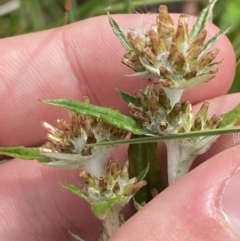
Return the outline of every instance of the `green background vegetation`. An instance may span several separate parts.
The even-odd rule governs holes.
[[[61,26],[64,21],[65,10],[64,8],[65,0],[0,0],[0,37],[2,38],[51,28]],[[112,13],[129,13],[137,11],[142,13],[147,12],[156,12],[159,4],[164,4],[168,5],[171,12],[181,11],[181,7],[184,1],[178,0],[179,1],[167,0],[164,1],[158,0],[82,0],[72,0],[73,7],[69,15],[69,21],[72,22],[91,17],[105,14],[108,10]],[[234,47],[236,54],[238,66],[234,83],[230,91],[233,92],[240,92],[240,44],[240,19],[239,14],[240,4],[240,0],[219,0],[214,11],[214,21],[221,29],[232,23],[231,31],[227,34]],[[3,13],[3,8],[14,1],[20,5],[17,9],[8,13]],[[199,8],[203,7],[209,2],[206,0],[194,0],[199,4]]]

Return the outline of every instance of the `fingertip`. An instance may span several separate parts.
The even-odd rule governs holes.
[[[61,186],[71,184],[81,187],[82,183],[79,177],[79,169],[72,170],[60,169],[41,165],[35,161],[26,161],[14,159],[1,165],[0,172],[1,179],[0,186],[1,193],[0,203],[1,207],[0,212],[0,220],[1,224],[0,235],[3,240],[36,240],[44,237],[44,241],[61,240],[73,240],[69,231],[89,240],[97,240],[101,229],[99,221],[94,216],[88,203],[78,196]]]
[[[239,240],[240,234],[236,233],[234,228],[237,227],[234,219],[232,219],[233,227],[223,214],[223,210],[232,216],[233,209],[231,203],[238,209],[238,214],[240,214],[236,201],[240,194],[231,192],[232,198],[226,202],[226,196],[222,197],[226,185],[236,173],[239,169],[240,161],[238,157],[240,154],[240,145],[229,149],[215,156],[192,171],[161,193],[134,216],[127,221],[111,240],[156,240],[169,240],[174,241],[197,240],[204,240],[213,241],[218,240],[231,241],[235,241]],[[236,180],[233,185],[236,185]]]

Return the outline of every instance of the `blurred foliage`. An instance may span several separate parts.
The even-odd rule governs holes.
[[[63,25],[64,21],[65,10],[64,8],[65,0],[0,0],[0,17],[1,21],[0,28],[0,38],[47,29]],[[158,0],[82,0],[72,0],[73,7],[69,15],[69,22],[73,22],[79,20],[95,16],[106,14],[107,10],[113,13],[128,13],[136,11],[141,12],[147,12],[149,11],[156,12],[158,4],[167,4],[172,12],[181,11],[181,5],[185,1],[181,0],[166,0],[164,1]],[[231,31],[227,34],[234,47],[238,63],[240,62],[240,33],[239,35],[240,19],[239,14],[240,4],[240,0],[218,0],[217,4],[214,11],[214,21],[221,29],[232,23]],[[240,64],[238,64],[237,72],[234,83],[231,89],[231,92],[240,92]],[[8,13],[4,13],[3,8],[14,2],[20,5],[17,9]],[[204,7],[208,2],[208,0],[195,0],[198,4],[199,7]]]
[[[236,55],[237,66],[235,79],[230,91],[231,92],[240,92],[240,63],[239,65],[240,59],[240,18],[239,14],[240,6],[240,1],[238,0],[220,0],[217,5],[216,12],[215,11],[217,25],[221,28],[223,28],[229,25],[229,24],[233,24],[228,34],[228,37],[232,43],[235,51]]]

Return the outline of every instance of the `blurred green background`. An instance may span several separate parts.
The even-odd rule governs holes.
[[[66,0],[0,0],[0,38],[51,28],[63,25],[65,19],[67,14],[64,5],[65,7]],[[157,12],[159,4],[167,4],[170,12],[182,12],[197,15],[202,8],[208,4],[208,0],[192,0],[187,1],[175,0],[168,0],[163,1],[159,0],[71,0],[72,8],[69,14],[69,22],[72,22],[88,18],[94,16],[106,14],[107,10],[111,13],[125,13],[138,12],[142,13],[151,12]],[[214,23],[222,29],[232,23],[232,27],[228,35],[228,36],[232,43],[236,52],[237,66],[236,76],[230,92],[240,92],[240,19],[239,15],[240,5],[240,0],[218,0],[218,1],[214,10]]]

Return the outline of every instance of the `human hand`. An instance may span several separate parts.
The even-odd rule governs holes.
[[[106,16],[103,16],[56,29],[27,35],[0,40],[0,54],[1,81],[0,96],[2,105],[0,121],[0,146],[35,145],[41,144],[44,140],[45,133],[41,125],[42,120],[55,125],[57,118],[66,117],[66,112],[53,107],[43,105],[37,100],[51,98],[63,98],[80,99],[85,95],[89,96],[92,103],[112,107],[127,112],[126,105],[117,94],[116,88],[131,92],[145,85],[147,80],[141,80],[124,76],[129,70],[119,63],[124,51],[111,29]],[[240,148],[223,150],[233,145],[232,137],[224,136],[213,146],[209,152],[198,158],[198,163],[213,157],[160,194],[122,227],[112,240],[198,240],[227,240],[238,240],[240,235],[236,230],[240,229],[237,223],[229,225],[221,211],[220,202],[231,208],[236,208],[228,212],[240,216],[240,210],[237,205],[240,191],[236,180],[232,190],[235,195],[230,196],[231,188],[226,187],[225,192],[230,198],[220,196],[226,184],[237,172],[240,161],[238,157]],[[88,240],[97,240],[97,236],[100,231],[100,226],[91,213],[87,204],[78,197],[61,187],[59,183],[80,185],[79,176],[79,170],[69,171],[42,166],[37,163],[18,160],[13,160],[0,166],[1,185],[0,190],[0,222],[1,226],[0,237],[5,241],[20,240],[32,240],[59,241],[74,240],[68,231],[78,234]],[[186,92],[183,98],[188,99],[198,107],[197,103],[210,98],[210,114],[219,114],[224,113],[234,107],[239,101],[239,94],[225,95],[231,84],[235,69],[235,62],[234,53],[230,44],[226,38],[222,37],[215,47],[221,49],[217,59],[225,59],[219,67],[219,71],[216,78],[197,88]],[[114,17],[120,25],[126,28],[138,25],[140,21],[152,21],[153,16],[149,15],[123,15]],[[209,26],[209,37],[217,32],[217,27]],[[123,162],[126,158],[122,152],[119,156]],[[196,18],[191,18],[192,24]],[[173,19],[178,19],[176,14]]]

